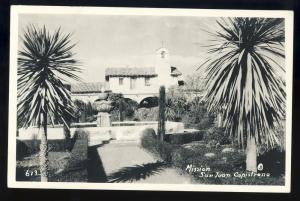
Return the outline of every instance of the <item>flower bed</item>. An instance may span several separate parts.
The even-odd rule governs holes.
[[[229,145],[225,145],[216,147],[208,146],[205,142],[201,142],[186,144],[182,146],[175,144],[171,144],[167,142],[161,142],[155,138],[154,131],[150,129],[144,131],[141,141],[141,146],[153,154],[171,165],[191,174],[197,183],[214,184],[225,184],[248,185],[284,185],[284,175],[279,176],[270,174],[270,176],[261,178],[259,177],[247,176],[242,177],[248,173],[245,170],[245,155],[243,151],[234,149]],[[205,168],[209,168],[209,170],[201,171]],[[267,172],[259,172],[264,174]]]

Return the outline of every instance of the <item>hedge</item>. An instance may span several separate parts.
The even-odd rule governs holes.
[[[97,127],[97,123],[93,122],[86,122],[84,123],[75,123],[71,124],[71,128],[78,128],[93,127]]]
[[[66,163],[65,168],[64,166],[64,171],[57,175],[53,175],[50,179],[50,181],[75,182],[87,182],[88,176],[87,170],[88,150],[88,136],[85,132],[85,131],[80,129],[76,131],[75,130],[74,139],[75,143],[72,143],[71,152],[71,156]]]
[[[171,159],[171,154],[174,148],[174,145],[172,145],[166,142],[162,142],[157,139],[154,130],[150,128],[146,129],[145,129],[142,135],[141,142],[141,146],[146,149],[157,157],[163,159],[165,162],[170,163],[172,158]]]
[[[18,140],[17,138],[17,160],[19,160],[27,156],[38,153],[40,149],[40,145],[41,141],[37,139],[29,140]],[[58,139],[56,140],[48,140],[48,146],[50,151],[56,151],[54,152],[64,151],[66,150],[68,146],[68,142],[64,139]]]
[[[84,133],[82,129],[77,129],[74,134],[73,139],[72,137],[69,141],[65,139],[62,139],[48,140],[48,143],[49,151],[58,152],[63,151],[67,151],[65,150],[71,151],[73,147],[76,140],[79,139],[83,138],[87,140],[88,138],[87,134]],[[27,156],[38,153],[40,149],[40,145],[41,141],[39,139],[25,140],[18,140],[18,138],[16,142],[17,144],[17,160],[19,160]]]
[[[202,140],[204,135],[205,131],[198,131],[194,132],[188,132],[172,134],[166,134],[165,137],[166,142],[168,142],[172,144],[177,144],[179,145],[189,143],[193,141],[198,141]]]

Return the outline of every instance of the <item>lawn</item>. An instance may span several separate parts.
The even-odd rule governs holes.
[[[74,135],[73,139],[71,140],[72,148],[70,152],[65,149],[66,142],[63,140],[49,141],[49,147],[52,147],[48,154],[49,164],[49,181],[56,182],[87,182],[88,177],[87,175],[88,155],[87,151],[88,147],[88,142],[87,135],[84,130],[78,129]],[[17,147],[17,157],[16,180],[19,181],[40,181],[39,159],[39,155],[38,148],[40,142],[35,140],[31,142],[24,143],[18,142],[19,145],[23,145]]]
[[[67,182],[83,182],[87,181],[87,171],[85,167],[86,166],[85,161],[78,162],[74,167],[74,165],[70,166],[71,163],[74,163],[74,160],[69,152],[49,152],[49,181],[56,182],[60,181]],[[31,156],[25,157],[21,161],[17,161],[16,180],[19,181],[40,181],[39,160],[39,154],[32,154]],[[65,170],[62,173],[61,170]]]

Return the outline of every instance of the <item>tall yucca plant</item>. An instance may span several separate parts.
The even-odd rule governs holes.
[[[79,78],[75,73],[81,70],[76,66],[77,62],[73,57],[71,50],[75,45],[70,44],[70,34],[63,35],[59,29],[52,34],[47,31],[46,27],[40,28],[30,25],[24,31],[24,35],[21,37],[23,44],[22,50],[18,52],[18,103],[17,107],[18,121],[21,122],[23,127],[27,127],[31,125],[37,125],[40,129],[39,130],[41,138],[40,151],[40,163],[41,181],[48,181],[48,155],[47,132],[47,127],[48,117],[54,125],[54,121],[53,117],[59,117],[62,122],[67,125],[67,121],[74,113],[74,106],[71,100],[70,92],[62,82],[64,79],[69,78],[79,80]]]
[[[214,38],[213,44],[209,46],[208,54],[212,54],[203,65],[207,76],[207,79],[205,84],[207,92],[204,99],[208,102],[208,110],[218,113],[221,112],[227,132],[242,146],[246,146],[246,156],[247,170],[256,171],[256,146],[261,143],[266,144],[272,147],[278,142],[274,129],[276,122],[278,122],[285,116],[285,97],[284,84],[282,80],[278,75],[285,72],[278,59],[284,59],[284,20],[279,18],[229,18],[216,21],[220,30],[212,34]]]

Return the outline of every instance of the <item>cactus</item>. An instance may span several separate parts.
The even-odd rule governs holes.
[[[119,105],[119,119],[121,122],[124,121],[123,113],[124,107],[124,99],[122,98],[120,98]]]
[[[163,86],[161,86],[159,90],[159,100],[158,105],[159,103],[159,109],[158,126],[158,136],[160,141],[164,141],[165,131],[165,101],[166,97],[165,92],[165,87]]]

